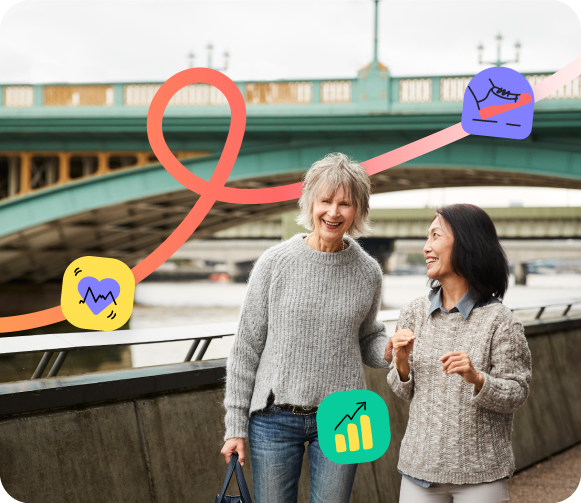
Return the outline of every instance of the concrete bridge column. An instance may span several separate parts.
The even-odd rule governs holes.
[[[515,277],[515,285],[526,285],[526,277],[528,272],[527,263],[529,256],[525,253],[519,250],[515,250],[513,246],[509,246],[507,250],[505,245],[506,250],[508,259],[513,265],[513,273]]]
[[[108,160],[108,156],[106,153],[100,152],[97,154],[98,160],[98,166],[96,174],[103,174],[108,172],[109,171],[107,162]]]
[[[528,269],[526,262],[515,261],[513,264],[513,271],[515,278],[515,284],[520,285],[526,285],[526,280]]]
[[[31,177],[32,155],[30,152],[21,153],[20,185],[20,194],[28,193],[31,189],[30,185]]]
[[[14,156],[10,156],[8,159],[8,196],[12,196],[18,193],[20,185],[20,170],[19,157]]]
[[[59,159],[58,172],[59,170],[58,177],[58,183],[64,183],[70,181],[70,172],[69,168],[71,153],[60,152],[58,155]]]
[[[387,238],[360,238],[358,240],[364,249],[373,257],[378,261],[384,273],[388,272],[388,261],[394,250],[395,239]]]

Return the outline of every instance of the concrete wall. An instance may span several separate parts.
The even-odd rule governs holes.
[[[222,385],[212,385],[153,397],[96,405],[69,410],[6,418],[0,422],[0,478],[7,491],[17,500],[29,503],[199,502],[204,503],[213,501],[222,484],[226,466],[221,454],[223,430]],[[533,357],[533,376],[530,399],[515,415],[513,443],[518,468],[522,468],[581,441],[581,375],[577,370],[581,355],[581,328],[573,330],[529,336],[529,344]],[[351,503],[394,503],[398,501],[400,477],[396,470],[399,448],[407,422],[409,403],[395,397],[385,382],[386,371],[366,369],[368,387],[381,395],[388,405],[392,435],[390,447],[384,456],[374,462],[359,465]],[[308,503],[308,459],[305,455],[298,502]],[[244,471],[252,493],[251,460],[248,456]],[[234,479],[227,494],[238,494]]]

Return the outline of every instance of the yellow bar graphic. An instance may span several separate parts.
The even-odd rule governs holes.
[[[351,422],[348,426],[348,431],[349,447],[350,451],[356,451],[360,449],[360,446],[358,433],[358,429],[356,425]]]
[[[362,438],[363,448],[365,450],[372,449],[373,445],[372,433],[370,423],[370,418],[366,415],[361,415],[360,418]]]
[[[346,443],[344,435],[340,434],[336,434],[335,437],[336,449],[338,453],[345,452],[347,451]]]

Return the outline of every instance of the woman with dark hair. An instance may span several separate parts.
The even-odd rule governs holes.
[[[513,414],[527,399],[531,374],[531,358],[522,324],[501,302],[508,286],[508,264],[493,223],[485,210],[469,204],[455,204],[438,209],[429,230],[424,250],[431,290],[428,296],[417,299],[401,310],[396,333],[392,339],[393,348],[386,346],[386,359],[392,360],[387,382],[397,396],[411,401],[408,426],[401,445],[398,470],[403,475],[399,503],[448,502],[492,503],[509,501],[507,480],[514,472],[514,458],[511,445]]]

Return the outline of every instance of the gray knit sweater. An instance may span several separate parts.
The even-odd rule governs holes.
[[[387,381],[397,396],[411,401],[408,426],[401,445],[398,469],[409,476],[435,483],[472,484],[494,481],[513,474],[515,466],[511,442],[513,414],[524,402],[528,395],[531,376],[531,357],[522,324],[505,305],[497,303],[473,309],[465,322],[460,313],[442,313],[439,309],[428,317],[430,302],[426,296],[414,301],[400,311],[399,329],[411,329],[417,337],[410,358],[410,379],[403,383],[392,363]],[[453,351],[466,351],[477,371],[484,373],[485,381],[480,391],[457,374],[444,374],[440,356]]]
[[[379,265],[350,236],[343,237],[349,246],[343,251],[334,253],[318,252],[304,242],[305,234],[297,234],[290,239],[267,250],[256,263],[252,271],[237,330],[227,363],[226,391],[224,400],[226,433],[224,438],[247,437],[248,418],[252,412],[266,407],[270,391],[274,393],[277,402],[303,406],[318,406],[326,396],[333,392],[366,388],[363,364],[377,368],[388,368],[388,363],[383,359],[387,338],[384,324],[376,321],[381,299],[382,275]]]

